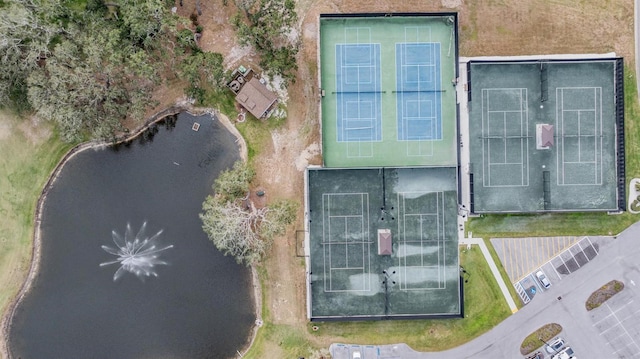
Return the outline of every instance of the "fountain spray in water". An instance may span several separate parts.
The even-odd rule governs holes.
[[[140,280],[152,275],[158,277],[154,269],[155,265],[166,265],[167,263],[159,259],[159,253],[173,247],[173,245],[160,248],[156,245],[157,239],[163,231],[163,229],[151,237],[146,237],[145,233],[146,225],[145,221],[135,237],[129,223],[123,238],[116,231],[112,231],[112,238],[116,246],[115,248],[104,245],[100,247],[107,252],[117,257],[115,261],[104,262],[100,264],[101,267],[113,264],[120,264],[120,266],[113,276],[113,280],[116,281],[123,276],[126,271],[136,275]]]

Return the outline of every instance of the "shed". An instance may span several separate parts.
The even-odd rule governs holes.
[[[547,124],[536,124],[536,145],[537,149],[549,149],[554,143],[553,139],[554,137],[554,126]]]
[[[257,118],[260,119],[266,117],[274,104],[277,100],[277,95],[269,90],[267,88],[264,84],[259,81],[256,77],[252,77],[240,90],[237,94],[236,101]]]
[[[378,229],[378,255],[392,255],[392,237],[390,229]]]

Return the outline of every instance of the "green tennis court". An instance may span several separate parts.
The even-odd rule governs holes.
[[[374,14],[370,16],[320,15],[320,35],[321,103],[324,165],[328,167],[354,167],[440,165],[455,165],[457,160],[456,123],[456,95],[452,82],[456,77],[457,50],[456,19],[455,14],[398,15],[386,16]]]
[[[310,270],[310,316],[312,320],[337,320],[458,316],[462,313],[461,304],[457,239],[457,193],[455,168],[381,169],[308,169],[308,187]]]
[[[520,212],[586,210],[615,211],[619,205],[619,191],[624,191],[624,151],[620,150],[619,135],[622,131],[622,107],[615,105],[623,100],[615,83],[623,65],[618,59],[563,61],[495,62],[470,61],[469,66],[471,76],[470,129],[470,154],[472,173],[473,212]],[[622,188],[618,186],[622,177]]]

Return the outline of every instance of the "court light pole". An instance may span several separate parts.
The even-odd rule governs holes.
[[[463,275],[467,275],[466,279],[463,280],[465,281],[463,282],[468,283],[471,275],[463,266],[460,266],[460,271]]]
[[[390,273],[386,270],[383,270],[382,272],[384,276],[383,282],[385,294],[385,299],[384,312],[385,316],[388,316],[389,304],[389,298],[388,294],[389,284],[388,282],[391,281],[391,284],[394,285],[397,283],[391,279],[391,275],[393,275],[397,272],[395,270]]]

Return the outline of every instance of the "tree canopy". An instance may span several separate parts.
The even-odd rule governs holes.
[[[223,58],[220,54],[202,52],[195,42],[193,32],[186,27],[180,34],[176,30],[179,19],[171,14],[164,0],[119,0],[108,4],[103,0],[91,0],[75,2],[63,0],[2,0],[0,4],[0,65],[0,106],[8,106],[21,111],[35,111],[40,118],[55,121],[63,138],[70,141],[89,138],[110,139],[122,127],[121,123],[126,116],[139,117],[149,105],[152,92],[167,74],[175,73],[189,82],[188,94],[206,86],[220,88],[224,82]],[[170,59],[166,58],[167,53],[175,55]]]
[[[298,51],[298,43],[291,34],[297,18],[295,10],[295,2],[290,0],[236,0],[236,4],[243,12],[235,15],[232,20],[238,34],[239,40],[242,44],[253,46],[260,55],[262,59],[260,64],[268,74],[280,76],[288,82],[294,81],[297,68],[295,57]]]
[[[217,248],[226,255],[232,255],[238,263],[253,264],[259,261],[268,250],[276,236],[284,234],[287,226],[295,220],[296,205],[288,201],[278,201],[268,207],[256,208],[248,198],[249,185],[255,174],[253,170],[243,162],[238,161],[231,170],[225,171],[219,176],[214,185],[215,195],[207,197],[203,205],[203,211],[200,215],[204,230]]]

